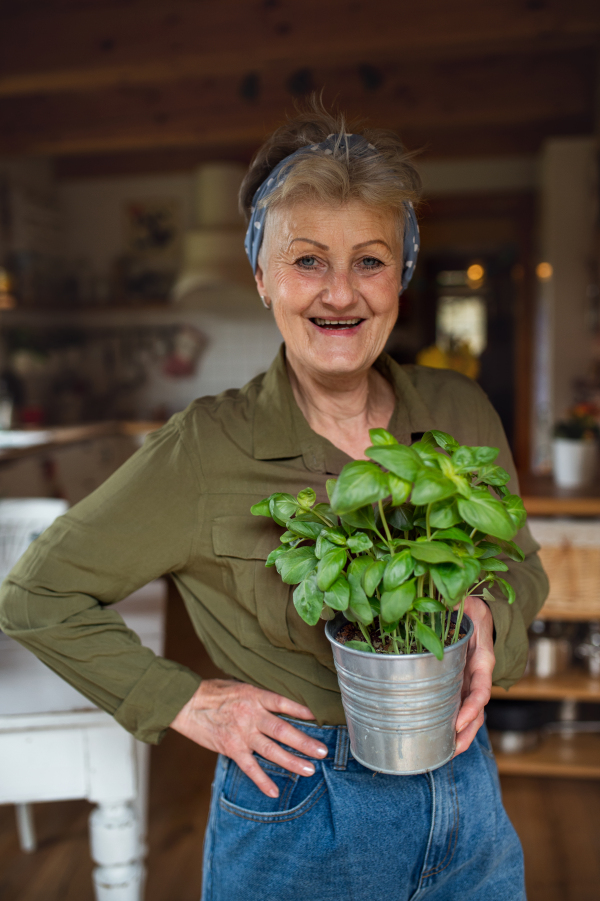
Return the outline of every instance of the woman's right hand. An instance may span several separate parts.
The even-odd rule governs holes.
[[[313,764],[285,750],[278,741],[308,756],[323,759],[328,753],[327,748],[275,714],[280,714],[300,719],[313,720],[314,716],[308,708],[275,693],[233,680],[212,679],[203,681],[190,700],[171,723],[172,728],[198,744],[231,758],[265,795],[276,798],[279,793],[277,787],[261,767],[253,752],[296,774],[310,777],[315,771]]]

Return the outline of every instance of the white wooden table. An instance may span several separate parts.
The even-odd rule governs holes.
[[[108,715],[97,708],[21,646],[0,633],[0,804],[17,804],[21,845],[27,850],[35,849],[35,836],[29,803],[84,798],[97,805],[90,815],[91,855],[96,865],[93,875],[96,901],[142,901],[144,889],[149,747],[135,740]],[[137,632],[143,643],[160,655],[163,649],[166,590],[165,580],[158,580],[135,593],[116,606],[128,625]]]

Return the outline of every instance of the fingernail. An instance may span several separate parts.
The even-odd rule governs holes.
[[[315,768],[312,764],[308,764],[308,765],[303,766],[303,772],[307,775],[313,775],[315,772]]]
[[[276,787],[272,787],[274,788],[269,789],[269,796],[273,798],[278,798],[279,796],[279,791]]]
[[[318,748],[316,752],[316,755],[320,757],[326,757],[328,752],[327,748]]]

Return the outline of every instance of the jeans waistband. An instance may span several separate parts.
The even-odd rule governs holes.
[[[311,737],[323,743],[328,749],[327,761],[333,759],[333,770],[345,770],[350,756],[350,742],[347,727],[343,725],[333,726],[320,726],[287,716],[281,717],[288,721]],[[298,756],[305,756],[293,749],[289,749]]]

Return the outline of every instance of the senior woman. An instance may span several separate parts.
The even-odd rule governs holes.
[[[452,372],[396,365],[383,351],[398,314],[398,298],[411,276],[419,247],[413,208],[420,181],[398,138],[382,132],[346,135],[343,123],[318,108],[285,125],[259,151],[242,186],[241,201],[249,220],[246,246],[263,302],[273,314],[285,342],[269,370],[241,389],[197,400],[163,427],[104,485],[62,517],[32,545],[3,586],[1,626],[141,740],[157,743],[169,727],[220,753],[205,844],[203,901],[325,901],[415,898],[508,901],[524,898],[522,851],[501,803],[497,774],[482,721],[492,682],[507,687],[523,672],[527,648],[526,629],[546,596],[546,580],[527,529],[518,536],[527,561],[509,574],[518,596],[513,608],[500,598],[490,607],[476,597],[466,603],[476,631],[469,645],[455,760],[433,772],[404,778],[372,773],[352,759],[331,653],[321,628],[308,628],[295,612],[289,588],[263,563],[281,531],[273,522],[250,516],[250,506],[276,489],[294,493],[311,484],[325,500],[325,481],[369,446],[369,428],[384,427],[406,444],[432,427],[449,431],[463,444],[499,446],[501,464],[516,476],[498,416],[476,384]],[[199,637],[228,679],[208,680],[143,648],[110,605],[164,572],[172,574]]]

